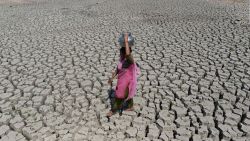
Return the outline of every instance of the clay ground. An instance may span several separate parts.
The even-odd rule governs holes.
[[[0,0],[0,140],[7,141],[41,140],[50,141],[92,140],[121,141],[151,140],[194,141],[204,140],[209,141],[250,141],[250,47],[249,5],[249,1],[189,0],[42,0]],[[135,112],[124,112],[122,116],[117,114],[108,119],[105,114],[110,110],[107,90],[110,88],[107,82],[119,59],[119,52],[117,40],[121,31],[130,31],[137,40],[133,49],[133,56],[141,67],[141,74],[138,80],[137,96],[134,98]]]

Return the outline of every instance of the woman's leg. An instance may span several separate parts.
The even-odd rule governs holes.
[[[121,107],[123,100],[124,99],[115,98],[114,103],[111,107],[112,107],[110,112],[108,113],[107,114],[108,118],[109,117],[116,113]]]
[[[122,108],[123,107],[121,107],[125,99],[128,97],[129,93],[128,82],[127,85],[124,85],[126,83],[122,83],[124,84],[122,85],[118,85],[116,88],[116,97],[114,101],[114,105],[110,107],[112,107],[111,111],[106,115],[110,117],[111,116],[116,112]],[[133,99],[131,99],[127,101],[128,106],[127,110],[133,110]],[[122,98],[117,98],[117,96],[120,97],[124,97]]]
[[[128,102],[128,109],[133,108],[134,103],[133,105],[133,99],[129,99]]]
[[[133,110],[133,98],[132,98],[128,100],[127,103],[127,109],[125,110],[129,111]],[[125,97],[127,98],[129,94],[129,88],[127,88],[126,91]]]
[[[121,99],[115,98],[115,101],[113,107],[112,112],[115,112],[121,108],[122,103],[123,99]]]

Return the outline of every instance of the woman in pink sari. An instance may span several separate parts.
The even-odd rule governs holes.
[[[130,46],[129,48],[128,39],[128,34],[125,34],[125,47],[121,47],[120,50],[120,58],[119,63],[118,63],[116,72],[112,74],[114,75],[112,77],[109,81],[109,84],[111,84],[113,79],[116,75],[118,75],[117,86],[116,85],[115,95],[115,99],[113,107],[109,113],[108,112],[107,116],[112,116],[115,112],[121,108],[123,102],[126,101],[128,104],[128,109],[126,110],[133,110],[133,97],[135,96],[136,90],[137,81],[137,77],[139,70],[137,67],[136,63],[135,63],[131,53],[132,51]]]

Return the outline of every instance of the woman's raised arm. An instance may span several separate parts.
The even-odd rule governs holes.
[[[126,56],[129,56],[130,55],[130,51],[128,41],[128,33],[125,33],[125,37],[124,35],[125,39],[125,50]]]

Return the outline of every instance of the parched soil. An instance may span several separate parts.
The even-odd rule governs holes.
[[[0,11],[0,140],[7,141],[24,141],[28,140],[37,141],[83,141],[87,140],[94,141],[169,141],[249,141],[250,137],[250,30],[249,22],[245,24],[241,17],[248,17],[246,8],[250,7],[246,3],[236,4],[220,4],[216,1],[198,0],[58,0],[30,1],[18,0],[6,1],[1,0]],[[125,111],[122,115],[116,114],[109,118],[105,116],[111,108],[107,90],[111,89],[107,82],[119,59],[119,52],[117,40],[121,31],[130,31],[135,38],[135,46],[132,47],[134,60],[138,63],[141,69],[141,73],[138,79],[137,92],[134,98],[135,111]]]
[[[25,4],[30,3],[33,1],[31,0],[0,0],[0,4]]]

